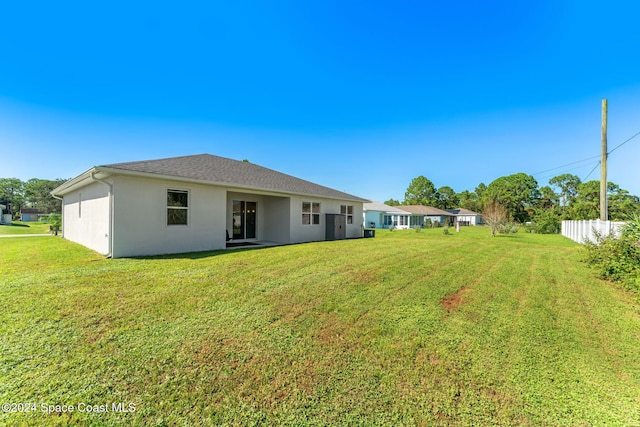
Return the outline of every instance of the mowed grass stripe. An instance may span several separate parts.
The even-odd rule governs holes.
[[[439,230],[380,232],[375,239],[315,243],[246,251],[218,252],[135,259],[103,260],[93,252],[57,238],[33,245],[10,238],[11,245],[0,254],[0,340],[1,346],[0,399],[65,403],[115,401],[133,401],[139,406],[135,414],[65,414],[61,416],[0,414],[0,422],[43,422],[58,426],[90,420],[97,425],[214,425],[222,424],[371,425],[632,425],[640,416],[637,391],[640,387],[640,362],[636,346],[640,333],[639,307],[630,295],[595,279],[580,261],[580,247],[558,236],[516,235],[491,238],[485,228],[466,228],[459,234],[445,235]],[[448,310],[440,303],[446,296],[458,293],[458,305]],[[31,259],[21,258],[17,252],[30,252]],[[39,269],[23,273],[33,262]]]

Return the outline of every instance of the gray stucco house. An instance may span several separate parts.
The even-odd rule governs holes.
[[[108,256],[120,257],[204,251],[226,248],[228,241],[236,243],[267,243],[283,244],[325,240],[329,235],[339,238],[360,237],[362,232],[363,204],[368,200],[275,171],[255,164],[207,154],[95,166],[52,191],[53,195],[62,199],[63,228],[64,237]],[[340,227],[341,235],[327,229],[328,223],[333,227]]]

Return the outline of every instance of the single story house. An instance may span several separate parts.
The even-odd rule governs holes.
[[[63,236],[107,256],[120,257],[206,251],[226,248],[228,243],[268,243],[284,244],[335,239],[362,237],[363,204],[368,200],[291,176],[254,164],[206,154],[197,155],[95,166],[51,191],[53,196],[62,199]]]
[[[378,202],[374,202],[370,203],[364,203],[363,207],[364,213],[364,226],[367,228],[388,228],[393,225],[396,228],[401,229],[405,229],[409,228],[409,223],[410,213],[401,209]]]
[[[457,223],[463,226],[473,226],[485,224],[484,223],[482,215],[470,210],[462,208],[455,209],[447,209],[447,211],[455,215]]]
[[[25,222],[37,222],[44,213],[38,209],[32,208],[21,208],[20,211],[20,221]]]
[[[448,219],[450,225],[454,225],[456,217],[451,213],[431,206],[415,205],[410,205],[406,206],[402,205],[402,210],[409,212],[411,216],[410,219],[410,226],[412,227],[416,226],[420,227],[424,227],[428,220],[430,220],[432,224],[444,225]]]

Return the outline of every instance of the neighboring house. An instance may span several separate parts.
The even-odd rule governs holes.
[[[416,226],[421,227],[425,226],[426,219],[429,219],[433,225],[436,221],[440,225],[444,225],[447,220],[449,220],[450,225],[454,225],[456,216],[451,213],[434,207],[418,205],[413,205],[405,206],[401,206],[402,210],[409,212],[411,214],[410,221],[410,226],[412,227]]]
[[[36,222],[39,220],[40,216],[44,215],[44,212],[34,208],[21,208],[20,211],[20,221],[25,222]]]
[[[5,215],[4,214],[4,210],[6,209],[6,205],[0,204],[0,224],[4,224],[4,219]]]
[[[62,217],[64,237],[108,256],[119,257],[190,252],[227,248],[227,241],[248,243],[269,242],[284,244],[340,238],[353,238],[362,236],[362,216],[364,199],[253,164],[207,154],[96,166],[51,191],[54,196],[62,198]]]
[[[379,202],[364,203],[364,226],[367,228],[389,228],[392,224],[395,228],[402,229],[409,228],[409,223],[410,213],[399,208],[390,206]]]
[[[483,220],[482,215],[467,209],[461,208],[455,209],[447,209],[447,211],[455,215],[457,223],[463,226],[467,226],[471,225],[475,226],[484,224]]]

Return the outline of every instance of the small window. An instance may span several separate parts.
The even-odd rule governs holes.
[[[316,225],[320,224],[320,203],[310,202],[302,202],[302,225]]]
[[[79,193],[78,200],[78,218],[82,218],[82,193]]]
[[[353,224],[353,212],[354,206],[352,205],[341,205],[341,214],[346,215],[346,223],[349,224]]]
[[[188,225],[188,191],[176,190],[167,190],[167,225]]]

